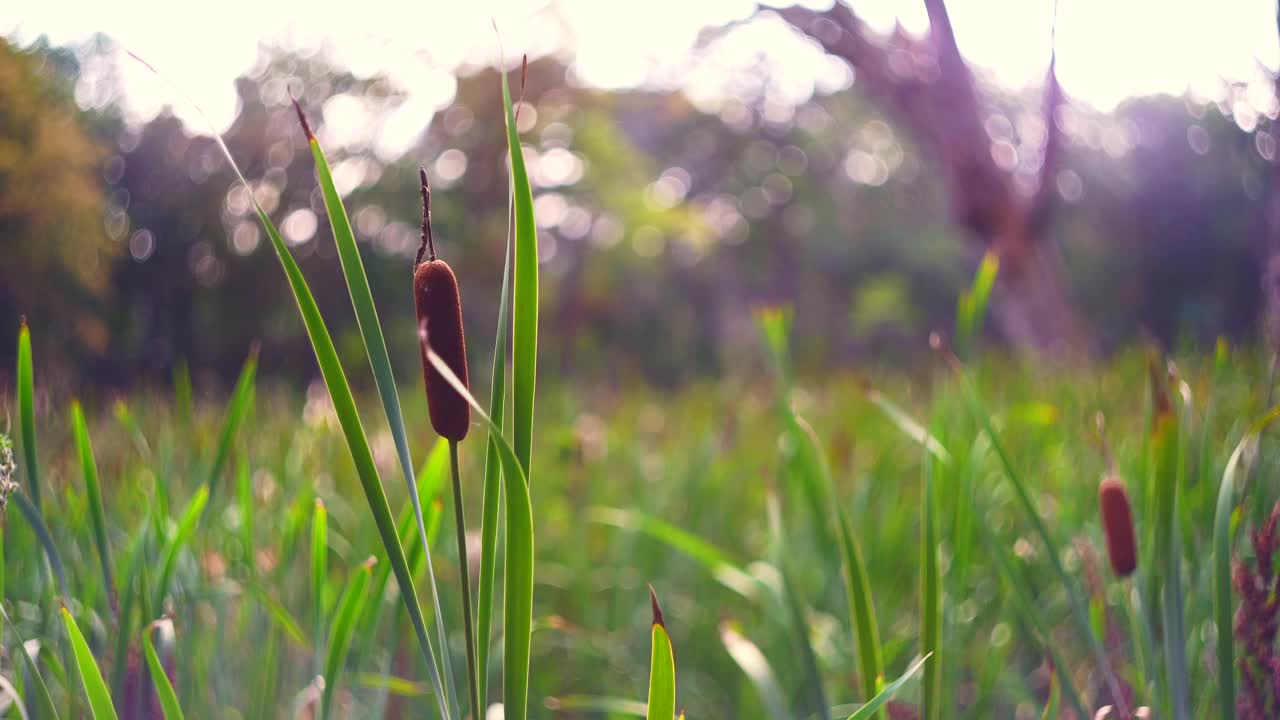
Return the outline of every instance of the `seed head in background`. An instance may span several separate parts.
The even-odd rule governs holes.
[[[16,480],[17,465],[13,455],[12,444],[7,435],[0,433],[0,512],[6,508],[8,498],[18,487]]]
[[[1133,573],[1137,565],[1137,546],[1132,511],[1126,487],[1117,475],[1109,475],[1099,485],[1099,504],[1102,522],[1110,563],[1117,577],[1126,577]]]
[[[427,347],[435,351],[465,386],[469,387],[464,333],[457,280],[449,265],[436,257],[430,221],[430,191],[425,170],[420,168],[421,189],[423,200],[422,241],[415,264],[413,283],[425,384],[431,424],[438,434],[456,442],[465,438],[470,425],[470,408],[467,402],[430,363],[427,356]]]

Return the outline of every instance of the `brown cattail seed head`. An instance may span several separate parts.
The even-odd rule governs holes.
[[[1129,497],[1125,485],[1118,477],[1108,475],[1099,486],[1099,502],[1101,517],[1110,563],[1115,574],[1120,577],[1128,577],[1137,567],[1137,551],[1135,530]]]
[[[470,408],[467,402],[430,363],[427,356],[428,347],[436,353],[461,381],[463,385],[469,387],[464,334],[457,281],[453,272],[446,262],[436,259],[419,264],[414,273],[414,292],[421,344],[425,383],[431,423],[438,434],[453,441],[461,441],[467,434],[470,422]]]

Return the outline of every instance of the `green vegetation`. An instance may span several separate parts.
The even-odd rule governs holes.
[[[679,706],[691,716],[799,717],[820,683],[837,716],[847,717],[868,694],[862,657],[882,656],[884,677],[875,685],[914,705],[926,698],[920,679],[896,682],[924,653],[930,580],[920,559],[927,477],[933,485],[940,623],[937,633],[940,717],[991,717],[1028,704],[1038,713],[1056,696],[1065,706],[1097,707],[1109,694],[1070,597],[1078,591],[1090,609],[1084,625],[1103,635],[1110,668],[1140,703],[1173,708],[1177,675],[1164,669],[1161,607],[1134,594],[1156,551],[1141,547],[1157,514],[1157,476],[1170,461],[1180,468],[1178,514],[1185,628],[1221,627],[1235,600],[1218,575],[1229,553],[1247,557],[1247,545],[1236,542],[1276,500],[1265,478],[1275,463],[1262,433],[1265,363],[1245,352],[1219,364],[1188,358],[1179,367],[1171,399],[1181,424],[1177,456],[1160,459],[1146,357],[1133,353],[1105,368],[1074,370],[1013,366],[992,357],[959,383],[947,367],[923,378],[876,377],[874,401],[857,377],[796,378],[789,405],[813,432],[835,501],[828,523],[839,543],[830,553],[819,546],[802,480],[788,470],[793,424],[777,414],[781,386],[756,376],[693,386],[673,396],[551,383],[543,388],[532,452],[542,480],[533,515],[538,541],[529,684],[530,705],[574,713],[622,713],[644,697],[651,632],[643,582],[661,587],[676,659]],[[175,695],[189,716],[273,716],[311,683],[317,647],[335,678],[333,717],[351,717],[352,708],[434,704],[395,592],[382,592],[389,575],[378,532],[358,504],[358,479],[331,404],[313,392],[306,397],[270,384],[256,388],[231,448],[248,492],[210,495],[199,524],[189,521],[226,422],[220,402],[198,393],[191,425],[178,422],[167,394],[143,392],[127,400],[128,415],[86,404],[85,435],[93,437],[106,531],[123,595],[149,586],[113,621],[90,503],[79,480],[75,425],[61,412],[36,412],[45,482],[44,517],[66,566],[74,615],[120,705],[141,664],[118,669],[110,648],[127,622],[135,654],[151,616],[171,613],[176,631],[155,649],[173,666]],[[18,663],[5,672],[35,709],[45,686],[63,717],[89,711],[79,678],[93,678],[57,623],[58,593],[40,542],[20,514],[5,522],[6,650],[26,638],[34,666]],[[1132,581],[1113,578],[1105,565],[1096,504],[1096,482],[1109,470],[1090,425],[1095,412],[1104,412],[1115,468],[1133,492],[1142,560]],[[1200,631],[1183,636],[1187,678],[1189,708],[1192,718],[1224,712],[1217,690],[1241,649]],[[443,445],[412,442],[432,539],[453,514],[438,512],[447,470]],[[427,573],[404,486],[387,492],[417,585]],[[462,670],[456,583],[441,574],[442,615],[454,634],[446,658]],[[313,584],[310,526],[317,497],[325,498],[328,557]],[[463,483],[478,491],[488,445],[476,441],[459,446]],[[402,393],[409,438],[428,435],[424,399],[412,387]],[[905,417],[927,418],[937,454],[882,407],[891,396]],[[372,439],[374,466],[384,473],[396,469],[395,447],[385,429]],[[1047,534],[1041,538],[1006,473],[1019,475]],[[775,505],[789,555],[770,553],[769,505]],[[154,587],[176,542],[170,590],[159,608]],[[438,566],[458,563],[451,543],[432,544]],[[360,393],[362,415],[378,411],[371,393]],[[155,501],[161,485],[174,501],[172,514]],[[799,629],[786,597],[803,604]],[[360,558],[376,554],[371,581]],[[140,453],[133,432],[143,433],[150,455]],[[1047,555],[1058,552],[1067,583]],[[18,499],[28,494],[20,462]],[[243,657],[261,659],[246,676]],[[976,397],[992,415],[974,415]]]

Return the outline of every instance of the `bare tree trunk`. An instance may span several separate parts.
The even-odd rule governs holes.
[[[1044,240],[1056,197],[1055,181],[1062,141],[1057,115],[1064,101],[1052,58],[1047,72],[1043,116],[1046,134],[1038,188],[1029,199],[1017,190],[1012,173],[998,166],[992,156],[992,141],[983,124],[986,113],[971,73],[959,51],[944,0],[923,0],[931,23],[928,38],[918,41],[900,30],[886,38],[873,37],[848,5],[838,1],[830,10],[819,12],[796,6],[776,10],[784,20],[856,69],[859,85],[901,123],[939,163],[948,186],[955,222],[983,252],[995,252],[1002,261],[992,316],[1006,340],[1017,350],[1040,354],[1070,350],[1088,355],[1092,351],[1090,334],[1072,304],[1060,260],[1045,248]]]

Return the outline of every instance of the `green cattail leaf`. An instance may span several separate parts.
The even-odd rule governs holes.
[[[295,107],[308,139],[345,280],[354,309],[366,354],[372,370],[382,406],[390,428],[398,459],[409,493],[421,540],[425,542],[426,530],[404,422],[391,362],[366,273],[342,199],[336,188],[326,156],[307,125],[300,106],[295,102]],[[429,552],[426,556],[428,571],[428,581],[441,651],[447,658],[447,631],[442,614],[436,579]],[[437,692],[443,692],[454,714],[458,715],[450,662],[443,661],[444,686],[435,686]],[[437,660],[433,655],[430,663],[432,674],[438,673]]]
[[[46,683],[35,660],[28,651],[24,640],[12,622],[4,608],[0,602],[0,617],[12,630],[17,642],[17,646],[27,669],[27,676],[34,687],[32,693],[34,697],[34,704],[37,709],[38,717],[54,720],[58,720],[59,716]]]
[[[69,637],[74,659],[87,697],[92,715],[95,720],[118,720],[109,692],[97,663],[85,639],[65,605],[60,611]]]
[[[362,615],[365,603],[368,597],[367,589],[375,560],[370,557],[359,569],[349,582],[342,598],[338,605],[330,631],[323,676],[325,680],[321,706],[321,720],[328,720],[332,711],[333,696],[338,684],[338,679],[348,653],[358,618]]]
[[[353,682],[362,687],[384,691],[391,694],[403,697],[418,697],[428,695],[431,689],[426,685],[402,678],[376,673],[367,673],[363,672],[353,674]]]
[[[227,408],[214,457],[210,467],[207,484],[211,492],[215,489],[228,459],[235,436],[252,402],[257,363],[258,349],[256,344],[251,350],[243,366]]]
[[[441,715],[446,720],[452,720],[439,677],[436,656],[427,632],[426,624],[376,466],[351,390],[330,334],[304,276],[279,233],[254,194],[252,187],[244,177],[220,134],[214,132],[213,137],[252,200],[255,211],[269,238],[291,288],[354,463],[365,496],[401,591],[400,595],[412,622],[422,654],[428,665]],[[214,125],[200,107],[186,98],[212,130]],[[141,62],[154,72],[154,68],[135,56]]]
[[[898,678],[886,686],[869,701],[847,718],[847,720],[870,720],[878,710],[892,699],[912,677],[920,671],[929,656],[925,656],[918,659]]]
[[[73,401],[71,414],[73,432],[81,466],[82,476],[84,480],[96,545],[104,581],[104,590],[114,613],[116,612],[116,592],[111,563],[111,555],[107,539],[105,515],[96,462],[84,415],[79,401]]]
[[[497,440],[503,467],[504,495],[506,502],[506,550],[504,584],[504,630],[505,646],[503,654],[504,672],[504,716],[513,720],[523,720],[527,715],[527,704],[532,616],[534,571],[534,533],[529,487],[514,451],[475,399],[443,360],[433,350],[427,349],[428,359],[457,392],[471,405],[473,410],[489,427],[492,437]]]
[[[38,512],[41,507],[41,492],[34,414],[34,377],[30,329],[23,318],[19,333],[16,380],[19,411],[19,422],[22,438],[23,465],[26,481],[25,488]]]
[[[179,552],[190,540],[206,508],[210,492],[208,485],[202,485],[188,503],[180,518],[173,536],[166,545],[160,578],[155,591],[154,607],[161,607],[168,590]]]
[[[730,656],[744,673],[752,684],[765,706],[769,717],[779,720],[784,720],[793,717],[787,706],[786,695],[780,685],[774,672],[763,652],[752,642],[744,636],[730,622],[721,625],[721,640]]]
[[[482,506],[481,547],[477,618],[477,655],[479,694],[482,702],[487,702],[488,666],[496,580],[499,512],[501,501],[501,462],[496,438],[487,439]],[[504,421],[506,394],[507,344],[510,322],[510,286],[512,237],[514,233],[513,206],[509,211],[510,224],[504,256],[502,280],[491,377],[489,415],[496,427],[501,428]],[[514,194],[512,190],[509,194],[509,205],[514,202]]]
[[[675,720],[675,670],[673,649],[655,593],[650,589],[653,613],[649,691],[646,715],[647,720]]]
[[[171,629],[172,625],[168,620],[160,620],[150,624],[143,634],[144,653],[152,681],[161,705],[165,720],[184,720],[184,715],[176,692],[168,677],[156,651],[152,637],[155,630],[162,625],[168,625]]]
[[[536,369],[539,303],[538,245],[531,189],[516,123],[507,76],[502,73],[502,89],[514,204],[514,245],[513,359],[514,363],[513,388],[514,448],[526,478],[530,475]],[[521,710],[514,720],[522,720],[525,712]]]
[[[942,463],[951,464],[951,455],[939,440],[897,404],[890,400],[877,390],[869,388],[865,391],[867,399],[885,414],[892,424],[907,436],[920,444]]]
[[[1155,405],[1150,443],[1155,462],[1154,471],[1155,511],[1155,554],[1157,566],[1147,577],[1157,577],[1161,585],[1161,608],[1163,616],[1162,642],[1165,659],[1165,674],[1171,718],[1175,720],[1190,720],[1189,694],[1190,686],[1186,654],[1181,576],[1182,560],[1178,522],[1181,426],[1169,400],[1162,366],[1154,355],[1149,358]]]

